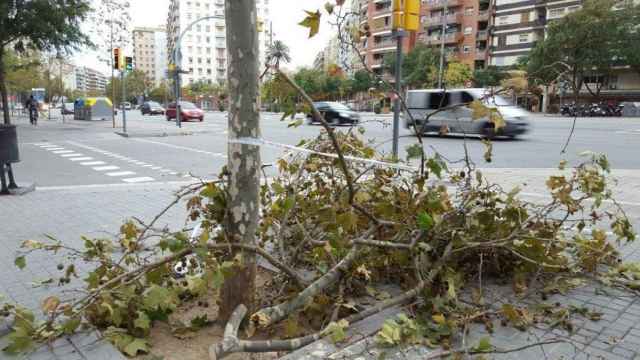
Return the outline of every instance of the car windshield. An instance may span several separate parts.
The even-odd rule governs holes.
[[[182,109],[186,109],[191,110],[197,109],[197,108],[193,103],[187,102],[181,102],[180,105]]]
[[[160,107],[160,104],[156,102],[148,102],[148,106],[151,107]]]

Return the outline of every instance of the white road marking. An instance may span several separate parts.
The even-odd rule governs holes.
[[[155,181],[155,179],[151,177],[140,177],[136,178],[132,178],[122,179],[122,181],[129,183],[135,183],[148,182]]]
[[[76,153],[72,153],[70,154],[62,154],[61,157],[69,158],[76,157],[80,157],[85,155],[83,154]]]
[[[164,169],[160,171],[163,173],[169,173],[173,171],[168,169]]]
[[[69,150],[57,150],[59,151],[54,151],[51,153],[58,154],[63,154],[72,153],[75,151]]]
[[[220,153],[216,153],[198,149],[194,148],[175,145],[146,139],[142,139],[136,138],[137,139],[132,139],[135,141],[149,143],[163,146],[171,148],[180,150],[184,150],[208,155],[221,158],[226,158],[226,156]]]
[[[158,166],[155,167],[152,167],[152,170],[159,170],[162,168]]]
[[[142,167],[153,167],[153,165],[149,164],[145,165]]]
[[[121,169],[117,166],[102,166],[100,167],[93,167],[93,170],[100,171],[108,171]]]
[[[103,165],[107,163],[103,161],[93,161],[89,162],[82,163],[80,164],[84,166],[88,166]]]
[[[91,157],[73,157],[75,158],[70,158],[70,160],[75,162],[76,161],[84,161],[93,160],[93,158]]]
[[[116,172],[106,173],[107,176],[114,177],[118,177],[135,175],[137,173],[130,171],[119,171],[121,172]]]

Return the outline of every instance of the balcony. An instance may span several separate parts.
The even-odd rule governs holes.
[[[489,21],[491,16],[491,14],[489,10],[482,10],[478,12],[478,21]]]
[[[370,31],[373,33],[376,33],[384,31],[390,31],[392,28],[391,23],[391,19],[389,19],[386,24],[385,22],[385,18],[377,18],[379,19],[374,19],[371,23],[371,27]]]
[[[446,34],[444,40],[445,44],[453,44],[458,43],[464,39],[464,35],[460,32],[455,32],[457,33],[452,33]],[[438,35],[433,35],[427,38],[427,44],[430,45],[440,45],[442,42],[442,37],[439,33]]]
[[[426,23],[425,28],[428,28],[441,27],[445,19],[447,24],[456,23],[461,23],[462,21],[462,14],[458,13],[456,14],[450,14],[445,17],[443,16],[436,17],[432,17],[428,18],[427,25]]]
[[[370,64],[371,68],[379,68],[383,66],[384,62],[384,57],[379,57],[381,58],[373,58]]]
[[[428,2],[426,4],[430,10],[435,10],[437,9],[444,8],[445,4],[449,8],[457,7],[462,5],[462,0],[436,0],[438,1]]]
[[[385,40],[377,42],[372,43],[370,47],[371,50],[376,50],[390,48],[395,48],[397,45],[396,41],[392,39],[385,39]]]
[[[478,60],[485,60],[487,57],[487,50],[486,48],[482,49],[476,48],[475,53],[475,59]]]
[[[481,30],[476,33],[476,41],[483,41],[488,40],[488,32],[485,30]]]

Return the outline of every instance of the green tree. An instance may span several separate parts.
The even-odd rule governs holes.
[[[437,76],[439,57],[439,51],[423,44],[418,44],[404,57],[402,69],[403,77],[403,81],[405,85],[411,88],[415,88],[434,87],[437,83]],[[384,58],[384,67],[390,74],[395,74],[395,53]]]
[[[453,61],[448,64],[446,70],[444,74],[444,80],[448,88],[449,87],[458,87],[462,86],[473,78],[473,72],[469,66],[461,62]]]
[[[80,24],[86,17],[90,10],[89,3],[85,0],[70,0],[62,1],[35,0],[31,1],[0,1],[0,91],[4,112],[4,123],[10,123],[6,82],[5,57],[9,48],[13,47],[16,51],[21,52],[30,49],[45,51],[55,50],[61,52],[67,52],[86,44],[90,44],[88,37],[80,31]]]
[[[627,1],[621,5],[622,8],[619,14],[618,20],[619,28],[617,37],[620,41],[620,56],[621,62],[631,67],[636,73],[640,75],[640,27],[638,26],[640,23],[640,4],[637,4],[632,1]]]
[[[275,66],[279,67],[281,61],[288,64],[291,60],[289,47],[280,40],[275,40],[272,45],[268,48],[266,56],[266,62]]]
[[[122,100],[122,83],[119,77],[112,79],[107,85],[106,90],[106,94],[113,95],[112,88],[115,85],[115,93],[114,104],[118,104],[124,101],[134,102],[137,96],[144,95],[148,89],[147,83],[148,81],[145,73],[139,70],[134,70],[126,74],[125,78],[126,84],[126,99]]]
[[[480,87],[484,87],[499,86],[501,81],[504,79],[505,75],[498,67],[490,66],[485,69],[478,69],[474,71],[473,78],[476,86]]]
[[[170,90],[168,85],[166,81],[162,81],[158,86],[151,89],[148,95],[148,99],[161,103],[163,103],[166,101],[170,98]]]
[[[620,57],[620,47],[623,42],[618,36],[625,36],[620,29],[620,18],[626,15],[614,9],[615,0],[586,0],[581,9],[553,22],[549,27],[547,37],[534,48],[529,56],[527,69],[529,76],[535,83],[548,84],[556,81],[561,78],[569,83],[576,97],[585,85],[590,93],[597,97],[617,63],[616,59]],[[600,78],[594,89],[584,82],[587,76]]]
[[[324,72],[316,69],[302,68],[293,76],[294,81],[310,96],[316,100],[320,100],[323,94],[324,80],[326,76]]]

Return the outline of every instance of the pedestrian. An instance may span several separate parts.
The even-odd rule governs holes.
[[[29,115],[30,122],[33,126],[37,125],[38,113],[38,102],[34,97],[32,94],[27,101],[25,105],[25,109],[28,111]]]

